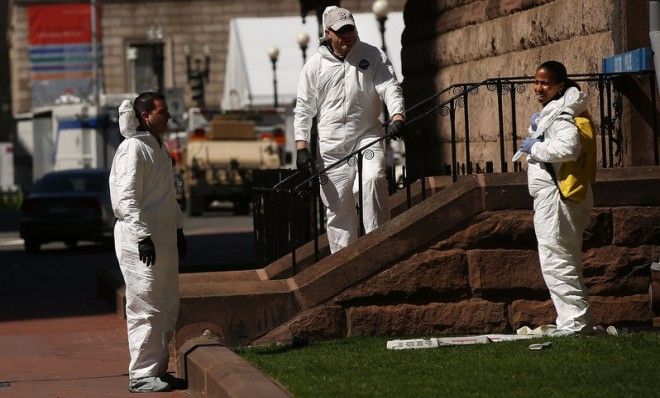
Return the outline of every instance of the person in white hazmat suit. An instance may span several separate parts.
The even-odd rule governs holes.
[[[298,86],[296,106],[294,112],[294,129],[297,151],[296,165],[300,171],[316,172],[316,164],[309,150],[310,134],[313,118],[317,116],[320,166],[324,168],[346,156],[358,148],[383,135],[382,123],[379,119],[384,101],[392,119],[387,131],[390,136],[398,138],[402,135],[405,118],[403,95],[391,65],[384,52],[373,46],[360,41],[352,14],[344,8],[330,7],[324,12],[323,20],[325,35],[319,48],[304,65]],[[321,196],[327,211],[327,234],[331,252],[337,252],[358,238],[359,222],[356,209],[358,189],[357,166],[345,162],[327,172],[328,182],[321,185]],[[382,142],[371,147],[371,151],[363,157],[362,179],[363,185],[363,221],[366,234],[389,220],[388,189],[385,167],[385,149]]]
[[[563,200],[553,176],[546,170],[546,164],[551,165],[556,176],[563,162],[576,160],[580,152],[579,132],[574,122],[574,116],[578,116],[586,110],[585,93],[577,93],[573,102],[566,99],[565,91],[574,86],[579,91],[577,84],[568,78],[565,66],[557,61],[548,61],[538,67],[535,75],[534,90],[537,100],[544,106],[539,115],[532,115],[531,133],[542,130],[543,134],[537,138],[529,137],[523,141],[519,151],[528,154],[528,190],[534,201],[534,226],[537,239],[541,270],[557,313],[556,328],[550,336],[562,336],[591,332],[591,315],[587,299],[587,293],[582,274],[582,250],[583,232],[587,225],[593,204],[592,190],[589,185],[586,199],[581,201]]]
[[[114,157],[109,180],[113,212],[117,220],[114,230],[116,255],[125,281],[126,291],[126,312],[130,358],[129,371],[129,391],[134,392],[148,392],[167,391],[186,387],[184,382],[167,373],[169,354],[168,346],[176,325],[179,304],[178,273],[179,258],[185,255],[186,243],[182,228],[182,215],[175,198],[175,186],[170,155],[162,140],[170,116],[163,95],[147,92],[139,95],[134,102],[124,101],[119,108],[119,124],[121,134],[126,138],[119,146]]]

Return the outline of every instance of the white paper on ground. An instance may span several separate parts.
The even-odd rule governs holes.
[[[391,340],[387,342],[387,349],[393,350],[414,349],[436,348],[446,346],[468,345],[477,344],[485,344],[493,342],[509,341],[533,338],[538,336],[528,335],[498,334],[489,334],[487,335],[451,337],[440,338]]]

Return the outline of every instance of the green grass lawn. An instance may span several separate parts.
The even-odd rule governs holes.
[[[315,343],[299,349],[289,349],[281,347],[239,348],[237,352],[269,376],[279,381],[297,397],[345,397],[362,396],[385,397],[424,397],[431,396],[456,397],[660,397],[660,333],[636,333],[616,336],[549,338],[466,346],[444,347],[433,349],[392,351],[385,348],[388,338],[366,337],[345,339],[340,341]],[[551,341],[552,347],[537,351],[529,350],[528,344]]]

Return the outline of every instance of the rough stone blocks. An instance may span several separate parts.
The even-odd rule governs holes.
[[[354,307],[349,309],[347,314],[348,336],[371,335],[406,336],[419,335],[429,335],[441,333],[467,333],[504,332],[508,326],[505,304],[489,302],[481,299],[471,299],[455,303],[434,303],[423,305],[399,304],[400,305]]]

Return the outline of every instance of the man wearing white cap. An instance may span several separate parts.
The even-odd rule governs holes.
[[[380,117],[383,100],[392,116],[388,131],[389,136],[397,138],[402,134],[405,119],[403,95],[392,66],[383,51],[359,40],[353,16],[347,9],[334,7],[326,9],[323,16],[325,35],[317,52],[311,56],[303,68],[298,87],[296,107],[294,111],[294,128],[297,150],[296,164],[300,170],[308,170],[314,160],[309,150],[310,132],[313,117],[318,117],[320,166],[324,168],[384,134]],[[342,249],[357,238],[359,224],[356,209],[358,190],[357,166],[345,162],[327,172],[328,182],[321,186],[321,195],[327,210],[327,234],[332,254]],[[389,220],[388,185],[385,176],[385,153],[384,142],[370,147],[371,152],[363,157],[362,178],[364,227],[367,234]]]

